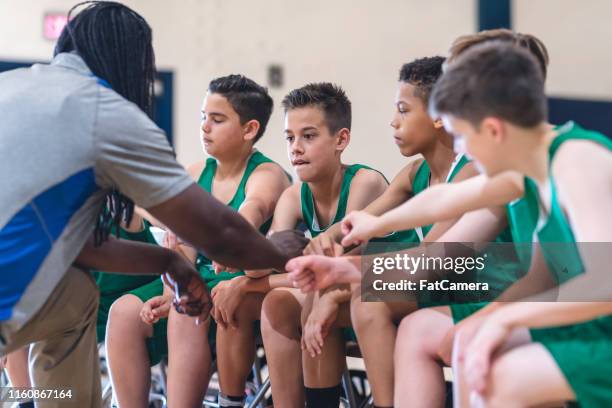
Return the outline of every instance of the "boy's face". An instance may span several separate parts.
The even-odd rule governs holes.
[[[414,85],[400,81],[399,84],[396,99],[396,108],[391,125],[394,130],[393,136],[398,147],[402,155],[408,157],[423,152],[434,139],[436,129],[423,100],[414,94],[417,90]]]
[[[303,107],[289,110],[285,115],[285,137],[290,161],[297,175],[302,182],[316,181],[324,174],[326,170],[335,165],[340,154],[348,142],[340,140],[340,130],[336,135],[332,135],[326,123],[324,112],[317,107]]]
[[[200,137],[203,148],[210,155],[214,157],[222,157],[235,151],[245,143],[243,136],[245,132],[240,122],[239,116],[225,97],[219,94],[212,93],[207,93],[203,103],[200,130]]]
[[[508,155],[511,151],[506,144],[499,142],[504,139],[499,137],[503,130],[503,126],[500,120],[495,118],[485,118],[477,129],[471,122],[449,115],[442,115],[442,119],[447,132],[453,135],[454,139],[454,149],[456,153],[463,153],[475,161],[476,166],[480,172],[492,176],[508,169],[507,162]]]

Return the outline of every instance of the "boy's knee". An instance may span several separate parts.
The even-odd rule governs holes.
[[[513,364],[503,356],[494,362],[491,367],[491,371],[489,376],[488,391],[485,395],[486,407],[523,407],[528,405],[521,399],[522,390],[529,386],[528,384],[521,384],[521,375],[515,371]]]
[[[436,312],[429,310],[425,309],[421,309],[406,316],[402,319],[399,326],[399,330],[405,335],[411,335],[409,336],[427,334],[431,327],[432,323],[431,315]]]
[[[385,315],[381,309],[382,305],[371,302],[362,302],[359,300],[351,302],[351,320],[355,331],[359,332],[370,329],[375,325],[381,322],[385,319]]]
[[[428,310],[421,310],[408,315],[402,319],[399,325],[397,335],[397,342],[403,345],[415,348],[422,348],[423,344],[431,342],[428,333],[430,328],[431,322],[428,318]]]
[[[289,307],[295,300],[291,294],[282,290],[273,290],[268,293],[264,299],[262,306],[262,320],[265,315],[265,320],[271,323],[282,321],[290,317],[294,317],[294,307]]]
[[[258,294],[247,294],[236,309],[235,314],[236,317],[240,326],[244,324],[248,325],[252,325],[252,323],[260,319],[261,313],[261,308],[263,300],[262,296]]]
[[[143,303],[139,298],[133,295],[123,295],[114,302],[112,304],[109,311],[109,316],[120,317],[125,317],[140,313]]]
[[[140,312],[144,303],[139,298],[133,295],[124,295],[116,300],[110,307],[107,324],[110,331],[116,328],[120,330],[132,330],[142,327],[143,323],[140,318]]]
[[[273,290],[267,294],[262,303],[261,320],[261,327],[262,333],[270,331],[294,331],[299,330],[300,322],[300,309],[299,305],[291,293],[283,290]]]

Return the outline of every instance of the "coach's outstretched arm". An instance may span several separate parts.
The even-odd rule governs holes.
[[[282,272],[288,257],[278,249],[255,229],[241,216],[230,208],[224,205],[194,183],[178,195],[156,206],[146,209],[154,216],[174,231],[178,236],[194,245],[198,249],[206,253],[209,258],[224,265],[241,269],[258,269],[273,268]]]

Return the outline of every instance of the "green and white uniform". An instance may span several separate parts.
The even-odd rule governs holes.
[[[431,170],[427,162],[423,160],[414,177],[412,189],[415,196],[430,187]],[[451,166],[451,167],[445,181],[446,183],[450,183],[467,163],[469,163],[469,159],[463,154],[457,154]],[[432,224],[416,228],[419,239],[422,242],[425,236],[426,236],[433,226]]]
[[[227,205],[237,212],[246,198],[246,185],[249,178],[258,166],[265,163],[276,163],[258,151],[254,151],[248,160],[246,167],[238,187],[234,195]],[[196,259],[196,268],[207,285],[208,289],[212,290],[219,282],[229,280],[235,277],[244,275],[243,270],[235,273],[223,272],[215,274],[212,262],[205,254],[199,253]],[[217,167],[217,160],[213,158],[208,158],[204,168],[198,180],[197,184],[212,195],[212,187]],[[211,348],[215,344],[216,334],[216,322],[211,320],[208,337]],[[272,222],[271,218],[260,227],[259,231],[264,235],[268,232]],[[259,322],[256,322],[256,330],[259,330]],[[288,178],[291,182],[291,177],[287,175]]]
[[[334,218],[328,226],[321,227],[315,213],[314,200],[312,192],[307,183],[302,183],[301,188],[301,204],[302,218],[312,238],[314,238],[325,231],[333,225],[341,221],[345,216],[352,181],[357,172],[362,169],[378,171],[362,164],[354,164],[346,167],[342,180],[340,194],[336,211]],[[392,234],[378,240],[388,240],[384,242],[394,242],[400,240],[413,240],[416,235],[413,230],[397,232]]]
[[[152,297],[162,294],[162,283],[158,275],[134,275],[116,274],[97,271],[92,272],[100,291],[100,300],[97,323],[97,338],[99,343],[105,340],[106,326],[111,305],[120,297],[127,294],[135,295],[144,302]],[[153,327],[153,336],[147,339],[147,349],[151,365],[157,364],[167,353],[167,319],[160,319]],[[155,240],[150,231],[150,224],[144,220],[144,229],[139,232],[129,232],[123,229],[119,229],[119,237],[123,239],[157,245]]]
[[[313,194],[307,183],[302,183],[301,188],[301,206],[302,218],[310,234],[313,238],[324,232],[333,225],[341,221],[345,216],[352,181],[357,172],[362,169],[375,170],[365,165],[358,164],[354,164],[346,167],[343,177],[336,212],[330,224],[326,226],[321,226],[317,218],[315,208]],[[395,232],[383,238],[375,239],[379,242],[417,242],[417,236],[415,230],[407,230]],[[342,331],[346,340],[356,340],[355,332],[351,329],[347,328]]]
[[[603,407],[612,406],[612,367],[609,363],[612,359],[612,316],[605,316],[582,323],[559,327],[531,330],[532,340],[544,345],[551,354],[577,396],[577,400],[581,407]],[[585,271],[571,227],[559,203],[554,179],[550,176],[551,206],[549,214],[541,214],[536,231],[546,263],[557,282],[562,283]],[[549,148],[549,164],[554,160],[554,156],[560,146],[568,140],[588,140],[612,150],[612,142],[601,134],[583,129],[571,121],[558,129],[558,134]],[[547,243],[564,243],[563,251],[556,250],[553,246],[547,247]]]
[[[511,284],[518,279],[516,264],[516,255],[513,250],[509,254],[505,254],[500,251],[493,251],[489,253],[485,250],[488,256],[485,261],[485,267],[476,278],[478,282],[487,282],[489,286],[488,297],[496,296]],[[466,301],[476,301],[480,298],[477,293],[468,292],[452,293],[445,291],[428,291],[419,293],[419,308],[452,304],[460,309],[464,307]],[[413,184],[413,190],[415,195],[429,188],[431,174],[428,164],[424,161],[417,170]],[[469,162],[466,156],[459,154],[454,160],[446,180],[447,184],[452,182],[461,169]],[[494,243],[507,243],[512,242],[510,228],[506,228],[495,239]],[[428,234],[433,225],[428,225],[416,229],[421,240]]]
[[[227,205],[233,209],[238,211],[246,197],[246,185],[249,178],[258,166],[264,163],[275,163],[259,151],[255,151],[250,157],[238,187],[234,195]],[[231,279],[237,276],[244,275],[243,271],[235,273],[222,272],[217,275],[214,271],[211,260],[204,254],[200,253],[196,260],[196,267],[207,284],[210,291],[220,282]],[[198,180],[197,184],[205,190],[212,194],[212,186],[217,167],[217,161],[213,158],[208,158],[205,166]],[[271,218],[260,227],[259,231],[264,235],[267,233],[271,225]]]
[[[505,206],[508,220],[508,228],[511,234],[511,239],[515,244],[515,251],[518,262],[515,264],[510,263],[505,265],[504,268],[515,268],[515,273],[508,269],[509,277],[516,276],[515,280],[519,280],[529,269],[531,261],[531,247],[538,217],[538,202],[534,192],[537,194],[537,187],[531,179],[525,178],[524,183],[525,194],[522,197],[509,203]],[[479,302],[477,303],[466,303],[454,304],[450,306],[454,322],[457,323],[481,309],[491,302]],[[508,286],[512,284],[510,281]]]
[[[237,211],[246,198],[245,190],[248,179],[258,165],[265,163],[274,163],[260,152],[255,151],[249,159],[243,175],[235,194],[227,205]],[[152,338],[147,339],[147,345],[152,363],[161,357],[167,355],[167,319],[161,319],[153,326],[154,334]],[[203,254],[198,254],[196,261],[196,268],[207,284],[209,290],[215,287],[220,281],[227,280],[239,275],[244,275],[244,272],[233,273],[221,272],[218,276],[214,272],[211,261]],[[213,158],[208,158],[197,184],[205,190],[212,194],[212,186],[218,162]],[[153,297],[163,294],[163,285],[160,279],[156,279],[148,284],[130,292],[138,297],[144,302]],[[211,346],[214,344],[216,335],[216,326],[213,320],[210,326],[208,338]],[[262,233],[266,234],[271,224],[270,219],[259,229]]]

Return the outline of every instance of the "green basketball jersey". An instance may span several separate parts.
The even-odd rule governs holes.
[[[270,159],[258,151],[255,151],[250,157],[241,180],[235,193],[231,200],[226,204],[237,212],[245,199],[246,195],[245,189],[248,179],[254,171],[260,164],[267,163],[275,163]],[[196,267],[205,281],[206,281],[210,288],[214,287],[217,283],[223,280],[227,280],[239,275],[244,275],[244,272],[232,273],[226,272],[222,272],[217,275],[212,267],[212,261],[200,252],[196,260]],[[217,160],[213,158],[208,158],[205,166],[198,180],[197,184],[212,195],[212,186],[217,167]],[[265,235],[268,231],[271,225],[271,219],[269,219],[259,229],[261,233]]]
[[[537,191],[537,187],[531,179],[524,178],[524,193],[522,197],[509,203],[505,206],[508,220],[508,227],[510,231],[512,240],[516,244],[515,249],[520,265],[521,270],[528,271],[531,261],[531,245],[538,218],[538,203],[532,191]]]
[[[571,227],[559,203],[554,179],[550,173],[550,189],[551,203],[549,213],[541,209],[536,231],[546,263],[551,273],[558,283],[562,283],[584,272],[584,268]],[[555,154],[562,144],[569,140],[587,140],[592,141],[612,150],[612,141],[603,135],[599,133],[583,129],[573,122],[569,122],[557,129],[558,134],[552,142],[549,148],[549,171]],[[532,199],[541,202],[537,189],[531,189],[527,192],[532,195]]]
[[[332,225],[340,221],[345,217],[350,188],[353,179],[356,173],[361,169],[376,170],[361,164],[355,164],[347,167],[343,176],[338,204],[335,215],[331,223],[327,226],[320,226],[315,211],[313,194],[307,183],[302,183],[301,190],[301,206],[302,216],[308,230],[313,238],[325,231]],[[381,238],[372,239],[373,242],[416,242],[416,234],[414,230],[407,230],[403,231],[398,231]]]
[[[552,356],[576,395],[579,406],[588,407],[610,406],[612,402],[612,370],[609,364],[600,363],[611,360],[612,317],[608,315],[588,321],[571,325],[530,330],[534,342],[542,343]],[[550,174],[551,211],[541,210],[536,232],[541,245],[543,255],[550,271],[556,281],[560,284],[584,272],[584,266],[570,225],[559,203],[554,179]],[[549,147],[549,167],[559,147],[568,140],[589,140],[612,150],[612,141],[599,133],[585,130],[571,121],[557,129],[558,134]],[[538,189],[530,192],[539,203]]]
[[[303,220],[308,230],[313,238],[325,231],[334,224],[338,223],[345,217],[350,188],[351,183],[356,173],[361,169],[371,169],[370,167],[359,164],[355,164],[346,167],[343,177],[336,212],[330,224],[326,226],[321,226],[316,216],[313,194],[307,183],[302,183],[301,188],[301,210]]]
[[[158,276],[152,275],[132,275],[108,273],[100,271],[92,271],[92,274],[99,288],[101,297],[108,297],[115,298],[131,290],[141,286],[159,278]],[[139,232],[129,232],[123,229],[119,228],[119,237],[123,239],[157,245],[157,244],[149,229],[151,224],[145,220],[143,230]]]
[[[424,160],[417,170],[413,182],[413,194],[416,195],[428,188],[430,183],[431,172],[428,163]],[[455,158],[446,179],[447,183],[452,181],[459,172],[470,160],[463,154],[459,154]],[[433,225],[428,225],[417,228],[416,230],[421,242],[431,229]]]
[[[533,235],[535,231],[539,216],[539,208],[537,186],[535,182],[525,176],[524,181],[524,192],[523,197],[506,205],[508,221],[512,236],[513,241],[518,244],[516,248],[523,269],[528,269],[531,261],[531,246],[526,243],[533,243]],[[556,126],[554,130],[558,131],[563,126]]]
[[[144,287],[151,287],[160,288],[153,295],[160,295],[162,290],[162,283],[158,275],[130,275],[104,272],[100,271],[91,271],[100,292],[99,306],[98,311],[96,329],[98,341],[103,341],[105,336],[107,321],[111,305],[120,297],[134,290],[138,290]],[[129,232],[123,229],[119,229],[119,236],[121,239],[157,245],[156,241],[150,231],[150,225],[145,219],[143,231],[137,232]]]

